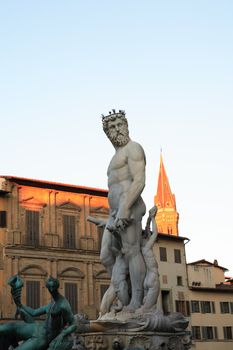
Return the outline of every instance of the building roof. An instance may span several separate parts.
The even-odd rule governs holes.
[[[44,188],[63,191],[70,192],[88,194],[97,195],[95,196],[107,197],[108,195],[108,191],[104,189],[101,189],[89,187],[62,183],[49,181],[34,179],[27,178],[14,176],[8,176],[0,175],[0,178],[5,179],[11,181],[20,185],[35,187]]]
[[[233,293],[233,286],[229,285],[226,285],[222,284],[220,285],[216,285],[216,287],[206,287],[194,286],[190,286],[189,289],[193,291],[206,292],[223,293]]]
[[[180,241],[186,241],[184,240],[190,241],[190,239],[186,237],[179,236],[163,233],[158,233],[158,240],[160,239],[165,240]]]
[[[212,263],[204,259],[202,259],[200,260],[186,264],[189,265],[204,265],[213,266],[221,269],[225,271],[228,271],[228,269],[219,265],[218,264],[216,260],[214,261],[216,262]]]

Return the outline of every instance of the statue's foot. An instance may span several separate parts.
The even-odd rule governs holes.
[[[131,301],[130,304],[124,307],[123,310],[124,311],[133,313],[134,312],[138,309],[139,309],[141,305],[140,302],[137,302]]]
[[[142,306],[136,310],[135,313],[140,315],[141,314],[146,314],[150,313],[156,309],[154,307],[150,308],[147,308],[143,306]]]

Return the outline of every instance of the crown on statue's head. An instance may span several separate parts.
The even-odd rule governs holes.
[[[109,111],[109,114],[105,116],[104,114],[100,115],[102,116],[102,121],[113,118],[119,118],[117,117],[121,118],[124,117],[125,119],[125,114],[126,114],[124,110],[119,110],[119,112],[115,112],[117,111],[114,109],[111,110],[113,111]]]

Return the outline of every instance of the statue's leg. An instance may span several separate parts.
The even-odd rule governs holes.
[[[48,346],[48,342],[45,337],[37,338],[34,337],[27,340],[20,345],[16,348],[14,349],[17,350],[46,350]]]
[[[112,269],[115,262],[115,257],[113,256],[113,252],[111,251],[112,241],[112,234],[107,230],[109,229],[105,228],[104,231],[101,244],[100,258],[102,263],[107,270],[110,276],[112,275]]]
[[[145,264],[141,251],[140,243],[141,239],[141,231],[142,233],[141,225],[141,221],[134,221],[128,228],[127,226],[126,232],[122,233],[123,249],[125,244],[127,247],[126,252],[126,256],[129,262],[129,271],[130,279],[132,290],[132,297],[130,303],[126,308],[130,311],[134,311],[140,307],[142,303],[143,293],[143,284],[145,276],[146,271]]]
[[[29,338],[33,335],[35,329],[35,325],[37,324],[32,324],[22,323],[10,322],[12,323],[5,324],[1,324],[0,327],[0,336],[14,336],[18,339],[21,340],[25,340]]]
[[[129,295],[128,288],[127,275],[129,271],[128,264],[124,256],[121,255],[116,258],[116,260],[115,264],[113,268],[112,279],[113,284],[118,298],[121,302],[123,306],[128,305],[129,301]]]
[[[100,314],[101,316],[109,312],[110,310],[110,308],[116,296],[116,292],[115,292],[113,284],[111,283],[109,287],[105,293],[102,299],[100,307]]]
[[[12,345],[13,345],[19,341],[23,340],[27,341],[33,334],[34,333],[36,324],[35,323],[31,324],[22,323],[10,322],[12,323],[4,324],[0,325],[0,337],[4,337]]]

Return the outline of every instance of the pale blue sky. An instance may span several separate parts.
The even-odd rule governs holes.
[[[232,158],[233,136],[233,0],[162,0],[74,1],[44,0],[36,1],[0,1],[0,119],[1,135],[0,140],[1,158],[0,173],[97,187],[106,188],[106,168],[114,150],[102,131],[100,115],[112,108],[125,109],[128,116],[131,137],[142,144],[147,156],[147,185],[143,195],[148,208],[152,206],[157,184],[160,150],[162,146],[165,166],[170,180],[171,187],[176,196],[178,210],[180,214],[180,235],[189,237],[191,241],[187,246],[187,258],[189,262],[204,258],[211,261],[216,259],[233,274],[232,241],[233,229],[233,163]]]

